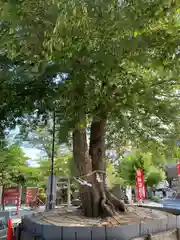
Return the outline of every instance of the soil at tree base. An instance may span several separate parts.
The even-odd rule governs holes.
[[[58,209],[53,210],[53,211],[41,213],[33,218],[34,221],[39,223],[42,224],[53,224],[59,226],[116,226],[128,224],[139,223],[140,221],[144,221],[156,219],[163,219],[169,215],[171,215],[164,212],[145,208],[140,208],[136,206],[131,206],[133,207],[128,207],[126,212],[124,213],[119,213],[119,215],[115,217],[110,217],[102,219],[100,218],[88,218],[83,216],[82,211],[74,207],[67,209],[67,207],[62,207]]]

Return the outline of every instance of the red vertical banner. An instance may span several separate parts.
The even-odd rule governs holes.
[[[145,185],[144,180],[144,174],[142,169],[137,169],[136,172],[136,182],[137,194],[138,200],[144,200],[146,197]]]
[[[179,177],[180,175],[180,163],[178,162],[176,166],[177,166],[177,173]]]

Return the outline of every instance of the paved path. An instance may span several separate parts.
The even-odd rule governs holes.
[[[144,206],[157,207],[163,207],[163,204],[162,203],[158,203],[147,200],[145,200],[144,203],[134,203],[129,205],[140,205]]]
[[[146,200],[145,202],[140,205],[144,206],[143,205],[145,206],[156,207],[162,207],[171,208],[180,209],[180,199],[169,199],[171,198],[167,199],[169,198],[165,199],[162,200],[158,203]],[[138,203],[133,204],[136,205],[138,205]]]
[[[147,205],[145,206],[149,205],[147,206],[158,207],[163,207],[163,204],[161,203],[154,202],[146,200],[143,204],[142,202],[142,205]]]
[[[21,218],[24,216],[28,215],[32,215],[33,213],[40,212],[44,212],[45,208],[46,207],[41,206],[43,207],[36,208],[38,209],[31,211],[33,210],[29,210],[31,209],[27,207],[21,207],[19,211],[19,214],[17,215],[12,214],[16,211],[16,207],[6,207],[6,209],[4,210],[10,211],[12,213],[11,218],[12,216],[12,220],[14,224],[21,222]]]
[[[163,206],[167,208],[171,208],[180,209],[180,199],[166,199],[162,200],[162,202]]]

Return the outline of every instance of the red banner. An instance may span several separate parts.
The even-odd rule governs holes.
[[[136,180],[137,194],[138,200],[144,200],[146,197],[145,185],[144,180],[144,174],[142,169],[137,169],[136,172]]]
[[[179,177],[180,175],[180,163],[177,163],[176,167],[177,165],[177,173]]]
[[[4,204],[6,205],[11,204],[16,206],[17,208],[17,214],[19,210],[20,200],[20,196],[19,187],[11,187],[9,188],[4,188]]]

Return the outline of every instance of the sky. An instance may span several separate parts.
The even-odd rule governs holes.
[[[34,167],[38,167],[37,160],[42,156],[41,151],[35,148],[33,148],[21,147],[26,156],[29,158],[28,163],[30,163],[30,166]]]
[[[38,158],[42,156],[42,154],[40,150],[35,148],[21,147],[24,152],[26,155],[28,157],[34,161],[38,159]]]

